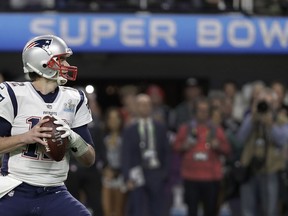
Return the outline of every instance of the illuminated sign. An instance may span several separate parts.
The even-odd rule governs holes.
[[[2,30],[0,37],[0,51],[18,51],[22,49],[27,41],[32,37],[44,34],[54,34],[63,38],[74,51],[85,52],[148,52],[152,53],[156,52],[173,53],[281,53],[285,54],[288,53],[288,19],[279,17],[246,17],[239,15],[187,15],[165,14],[81,14],[28,14],[25,13],[21,14],[0,14],[0,26]]]

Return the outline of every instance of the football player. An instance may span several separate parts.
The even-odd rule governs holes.
[[[75,80],[77,75],[77,67],[69,65],[66,59],[72,54],[71,50],[61,38],[51,35],[44,35],[33,38],[25,46],[22,53],[24,71],[32,80],[28,82],[4,82],[0,84],[0,154],[3,154],[3,163],[1,168],[0,187],[0,215],[13,216],[35,215],[40,216],[82,216],[91,215],[87,209],[67,191],[64,182],[66,180],[69,167],[69,159],[70,155],[74,156],[82,165],[91,166],[95,163],[95,154],[91,137],[87,125],[92,119],[87,103],[87,99],[84,93],[73,88],[62,86],[69,80]],[[63,159],[59,163],[47,157],[43,148],[46,144],[42,139],[52,137],[49,133],[53,128],[40,126],[47,121],[42,118],[47,115],[53,115],[57,120],[53,123],[60,124],[56,130],[64,132],[62,138],[68,137],[69,142],[67,151]]]

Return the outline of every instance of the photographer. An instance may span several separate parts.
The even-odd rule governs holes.
[[[184,193],[184,199],[188,209],[188,216],[197,216],[198,208],[202,203],[204,216],[217,216],[217,207],[220,190],[220,184],[223,177],[223,166],[222,159],[230,154],[231,149],[223,129],[219,124],[215,124],[212,114],[211,103],[205,98],[198,98],[195,103],[195,118],[191,119],[187,122],[182,124],[177,132],[174,145],[173,146],[174,150],[180,154],[181,160],[180,170],[183,181]]]
[[[240,141],[244,145],[240,161],[245,171],[243,173],[242,180],[243,180],[240,191],[242,206],[242,216],[249,216],[262,215],[265,216],[274,216],[279,215],[277,207],[278,203],[279,189],[278,175],[279,171],[283,170],[285,166],[284,156],[281,150],[285,143],[285,133],[277,129],[277,107],[274,105],[277,98],[276,94],[270,89],[266,89],[260,93],[259,96],[252,105],[252,111],[244,120],[240,128],[238,135]]]

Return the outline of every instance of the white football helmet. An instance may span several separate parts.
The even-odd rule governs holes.
[[[56,36],[52,35],[42,35],[34,38],[27,42],[23,50],[22,55],[24,73],[34,72],[48,79],[57,80],[58,85],[63,85],[69,80],[76,81],[77,71],[77,66],[69,66],[61,64],[61,59],[68,57],[72,55],[72,51],[62,39]]]

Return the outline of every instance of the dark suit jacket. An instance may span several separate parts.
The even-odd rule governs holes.
[[[170,159],[171,149],[169,145],[166,127],[162,124],[153,120],[152,123],[154,125],[155,139],[155,146],[158,156],[160,163],[160,168],[155,169],[151,170],[144,170],[144,174],[146,182],[156,181],[163,181],[167,178],[170,167]],[[122,159],[122,169],[125,181],[129,179],[129,172],[133,167],[138,166],[142,164],[142,159],[141,150],[139,145],[140,141],[140,137],[139,133],[138,128],[139,123],[137,122],[125,128],[123,134]],[[146,179],[148,174],[150,180]]]

